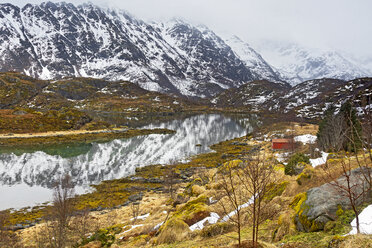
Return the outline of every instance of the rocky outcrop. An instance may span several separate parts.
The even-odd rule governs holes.
[[[295,221],[297,230],[307,232],[323,230],[325,225],[329,221],[333,221],[338,218],[337,211],[341,209],[350,209],[351,205],[345,191],[342,190],[330,182],[319,187],[313,188],[304,193],[297,195],[291,206],[296,210]],[[357,195],[361,194],[365,197],[360,197],[357,202],[357,206],[361,204],[363,200],[367,201],[372,199],[372,194],[371,190],[366,190],[369,186],[364,177],[368,172],[372,173],[372,169],[368,168],[358,168],[350,172],[350,180],[353,192]],[[346,178],[343,176],[336,180],[339,185],[347,186]]]

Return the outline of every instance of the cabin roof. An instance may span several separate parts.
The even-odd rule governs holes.
[[[291,139],[272,139],[272,142],[275,143],[290,143],[294,141]]]

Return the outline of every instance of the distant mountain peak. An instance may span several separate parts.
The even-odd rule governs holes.
[[[295,85],[308,80],[326,78],[334,78],[344,80],[350,80],[361,77],[372,75],[371,72],[364,69],[359,65],[347,58],[340,52],[333,50],[309,48],[292,42],[265,41],[257,48],[264,58],[268,60],[273,67],[278,70],[282,78],[290,83],[290,84]]]

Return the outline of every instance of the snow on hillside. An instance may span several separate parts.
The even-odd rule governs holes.
[[[234,36],[225,36],[228,37],[223,39],[232,49],[237,55],[245,64],[249,68],[261,79],[265,79],[274,82],[280,80],[279,76],[267,62],[263,59],[261,55],[254,50],[250,45],[242,40],[238,36],[232,35]]]
[[[308,80],[324,78],[332,78],[344,80],[350,80],[361,77],[367,76],[371,76],[372,74],[369,70],[363,69],[363,67],[342,55],[338,52],[330,50],[324,50],[304,47],[294,43],[282,43],[270,41],[265,41],[256,48],[265,59],[270,62],[271,65],[278,70],[283,78],[287,80],[290,84],[295,85]]]

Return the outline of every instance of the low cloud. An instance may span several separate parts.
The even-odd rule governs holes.
[[[235,34],[254,46],[264,40],[290,41],[314,48],[323,48],[341,50],[350,54],[357,58],[372,57],[372,34],[370,30],[372,19],[370,12],[372,8],[372,1],[368,0],[351,1],[347,0],[315,0],[309,1],[299,0],[189,0],[92,0],[91,2],[100,6],[118,8],[126,10],[137,17],[146,20],[165,20],[174,17],[182,17],[196,24],[205,24],[218,33],[226,33]],[[15,0],[11,2],[21,6],[29,2],[34,3],[43,2],[36,0]],[[79,0],[64,0],[76,4],[86,2]]]

